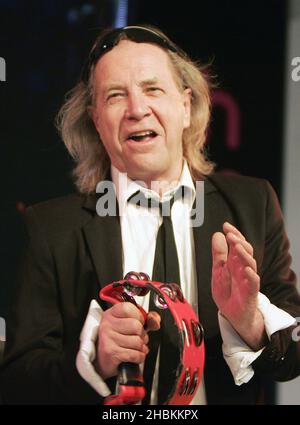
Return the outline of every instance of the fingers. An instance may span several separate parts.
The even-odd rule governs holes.
[[[130,349],[126,349],[122,348],[120,351],[120,347],[117,347],[117,349],[113,351],[112,355],[113,359],[117,364],[118,365],[123,362],[129,362],[139,364],[143,363],[145,361],[147,353],[135,350]]]
[[[115,333],[112,337],[117,346],[121,348],[135,350],[140,351],[146,354],[148,354],[149,350],[147,346],[149,339],[147,333],[142,337],[135,335],[123,335],[119,333]]]
[[[229,255],[231,259],[233,259],[232,263],[237,262],[242,266],[246,267],[247,266],[251,268],[256,272],[257,270],[257,265],[255,260],[253,257],[253,249],[252,245],[248,242],[239,230],[234,226],[227,222],[225,222],[223,226],[224,231],[226,236],[226,240],[229,246]]]
[[[257,265],[253,255],[253,247],[246,239],[242,233],[234,226],[227,222],[223,224],[224,234],[220,232],[216,232],[212,238],[212,258],[213,262],[212,275],[212,291],[215,300],[221,300],[228,299],[236,285],[242,285],[245,289],[248,285],[251,286],[250,292],[256,291],[259,286],[259,277],[257,274]]]
[[[238,237],[241,239],[245,240],[245,238],[239,230],[234,226],[228,222],[225,222],[223,225],[223,230],[226,235],[228,232],[232,232],[233,233]]]
[[[114,305],[103,313],[99,328],[98,335],[97,357],[98,365],[101,376],[108,377],[116,375],[118,366],[121,362],[126,362],[141,363],[145,361],[145,357],[149,350],[147,346],[149,338],[144,328],[144,320],[143,316],[137,307],[131,303],[125,302]]]
[[[250,255],[253,255],[253,248],[251,244],[242,236],[243,237],[238,236],[234,233],[230,231],[226,235],[226,239],[228,243],[233,245],[239,242]]]
[[[137,335],[141,336],[146,333],[145,331],[142,323],[136,319],[132,318],[126,318],[120,319],[113,317],[112,317],[110,321],[110,324],[113,330],[125,335]]]
[[[226,233],[226,240],[229,246],[228,264],[228,268],[232,277],[231,282],[233,286],[237,285],[250,295],[254,295],[259,291],[260,279],[257,273],[257,264],[253,256],[253,247],[238,230],[232,225],[228,223],[224,223],[223,228]]]
[[[125,318],[129,318],[139,320],[143,325],[144,323],[144,319],[142,314],[140,311],[133,303],[129,302],[122,302],[124,303],[120,303],[116,304],[110,309],[114,317],[122,319]]]
[[[103,375],[109,376],[113,376],[117,374],[119,364],[123,362],[130,362],[139,364],[145,361],[148,350],[147,346],[144,350],[138,350],[130,348],[123,347],[117,344],[111,340],[105,340],[99,345],[98,357],[99,365]]]
[[[248,291],[250,295],[256,295],[259,290],[260,286],[260,278],[258,274],[252,269],[250,267],[246,267],[244,270],[245,276],[245,284],[248,283]]]
[[[212,258],[213,262],[212,273],[212,294],[215,301],[219,307],[219,300],[223,300],[227,299],[230,295],[231,291],[231,279],[226,265],[228,257],[228,247],[226,239],[223,233],[218,232],[213,235],[212,240]]]
[[[214,233],[212,240],[212,253],[213,257],[212,280],[212,292],[213,298],[220,311],[230,322],[236,328],[256,311],[257,297],[260,284],[260,279],[257,273],[257,267],[256,262],[253,256],[253,247],[246,239],[244,235],[234,226],[227,222],[223,224],[223,233]]]
[[[257,265],[253,255],[253,247],[236,227],[227,222],[226,221],[223,225],[224,234],[220,232],[215,233],[212,238],[212,248],[213,270],[223,265],[228,259],[231,264],[238,263],[239,266],[250,267],[256,272],[257,270]]]
[[[138,336],[144,338],[146,334],[144,327],[144,318],[138,308],[134,304],[127,302],[116,304],[109,309],[104,312],[101,323],[101,328],[112,332],[124,335],[133,335]]]
[[[230,247],[230,251],[231,251],[230,255],[232,255],[234,261],[237,261],[241,266],[248,267],[246,266],[251,267],[255,272],[256,270],[256,262],[252,255],[250,255],[240,243],[238,243]]]
[[[212,240],[212,252],[213,266],[214,268],[222,265],[227,261],[228,253],[228,248],[225,236],[220,232],[217,232],[213,235]]]

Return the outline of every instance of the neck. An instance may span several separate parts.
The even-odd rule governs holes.
[[[183,161],[174,172],[167,175],[154,174],[150,176],[148,175],[137,179],[136,177],[134,178],[129,175],[132,180],[137,180],[142,181],[147,188],[154,191],[161,197],[167,192],[171,190],[178,185],[182,173],[183,165]]]
[[[167,192],[171,190],[177,186],[178,184],[179,178],[177,179],[172,181],[162,180],[151,180],[151,182],[145,182],[147,186],[147,188],[154,191],[155,192],[161,197]]]

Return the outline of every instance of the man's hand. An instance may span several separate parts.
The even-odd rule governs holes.
[[[119,364],[123,362],[131,362],[139,364],[144,362],[149,350],[147,346],[149,339],[148,335],[144,327],[144,319],[142,314],[134,304],[126,302],[116,304],[104,312],[102,318],[99,328],[97,350],[97,364],[100,375],[104,379],[117,375]],[[160,328],[160,316],[155,312],[149,312],[147,319],[146,327],[147,331],[156,330]]]
[[[220,232],[215,233],[212,238],[212,255],[213,259],[212,278],[212,292],[213,298],[221,313],[231,324],[243,339],[252,349],[256,351],[264,346],[266,336],[263,318],[260,312],[257,308],[257,298],[260,286],[260,279],[257,273],[256,261],[253,257],[253,249],[250,243],[246,241],[245,237],[232,225],[226,222],[223,226],[224,234]]]

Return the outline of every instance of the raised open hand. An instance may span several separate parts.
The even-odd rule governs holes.
[[[251,347],[256,349],[262,346],[265,337],[263,317],[257,307],[257,298],[260,286],[260,279],[257,273],[257,269],[256,262],[253,256],[253,249],[251,245],[239,231],[236,227],[226,222],[223,226],[224,233],[218,232],[213,235],[212,242],[212,255],[213,259],[212,278],[212,292],[213,298],[223,316],[227,319],[240,335]]]

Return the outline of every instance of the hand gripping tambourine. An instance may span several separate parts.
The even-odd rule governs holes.
[[[123,280],[114,282],[104,287],[100,292],[100,298],[113,304],[121,302],[131,302],[137,306],[143,315],[146,323],[147,314],[141,306],[137,305],[134,296],[144,296],[150,291],[154,291],[154,301],[156,306],[160,309],[168,309],[172,315],[176,325],[178,345],[180,353],[180,358],[176,373],[176,385],[173,386],[173,390],[165,404],[182,405],[189,404],[194,397],[202,377],[204,365],[204,350],[203,329],[193,309],[183,296],[181,289],[177,284],[173,283],[169,284],[158,282],[150,281],[149,276],[144,273],[129,272]],[[138,364],[130,363],[122,363],[119,368],[119,374],[118,378],[119,386],[119,394],[107,397],[103,404],[135,404],[142,400],[146,394],[142,375]]]

